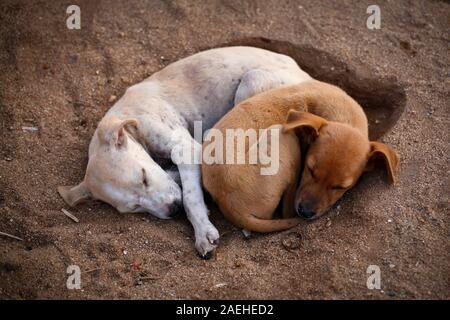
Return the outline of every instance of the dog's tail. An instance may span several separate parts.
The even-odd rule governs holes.
[[[261,233],[266,233],[282,231],[289,229],[299,224],[303,220],[299,217],[282,219],[270,219],[272,220],[261,219],[255,216],[246,214],[237,216],[233,215],[227,215],[227,217],[233,224],[246,230]]]

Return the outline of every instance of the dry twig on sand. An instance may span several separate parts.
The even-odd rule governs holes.
[[[77,222],[78,224],[79,220],[79,219],[65,209],[63,208],[60,210],[68,217],[75,222]]]
[[[8,237],[14,239],[21,241],[23,241],[25,240],[21,238],[10,234],[4,232],[0,232],[0,235]]]

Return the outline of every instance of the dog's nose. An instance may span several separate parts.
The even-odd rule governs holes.
[[[306,208],[301,204],[299,204],[297,208],[297,213],[298,215],[303,217],[307,219],[310,219],[314,217],[315,213],[315,212]]]
[[[181,207],[181,202],[176,201],[171,204],[169,210],[169,215],[170,217],[174,217],[179,214]]]

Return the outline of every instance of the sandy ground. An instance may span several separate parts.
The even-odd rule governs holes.
[[[449,152],[449,33],[450,5],[443,1],[376,1],[381,9],[381,30],[366,29],[366,7],[374,1],[190,1],[2,1],[0,7],[0,230],[22,237],[24,242],[0,236],[0,298],[35,298],[207,298],[332,298],[404,299],[409,298],[450,298],[449,215]],[[205,261],[198,258],[193,247],[193,233],[185,216],[166,222],[141,214],[120,214],[104,203],[88,203],[70,211],[81,220],[76,224],[61,213],[61,208],[67,208],[55,190],[58,185],[76,184],[82,179],[87,161],[87,147],[96,125],[106,111],[128,86],[140,81],[171,62],[204,49],[237,43],[260,46],[292,55],[304,69],[319,79],[341,85],[365,107],[370,119],[371,136],[392,145],[402,157],[398,186],[389,186],[382,169],[369,174],[324,218],[283,233],[255,236],[248,241],[213,208],[211,218],[221,232],[221,244],[214,259]],[[81,30],[69,30],[65,27],[66,7],[73,2],[81,7]],[[82,290],[67,290],[66,285],[66,266],[78,264],[82,271]],[[381,290],[369,290],[366,286],[368,265],[378,265],[381,270]],[[38,132],[24,131],[21,127],[38,127]],[[294,242],[294,249],[286,250],[285,242]]]

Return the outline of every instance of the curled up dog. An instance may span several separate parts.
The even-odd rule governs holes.
[[[229,128],[280,130],[279,141],[279,171],[273,175],[260,175],[260,164],[203,164],[202,169],[203,184],[227,219],[239,227],[249,231],[264,232],[281,231],[294,226],[303,219],[313,219],[321,216],[348,190],[354,186],[363,172],[370,170],[380,163],[386,168],[390,182],[395,182],[399,158],[395,151],[384,143],[369,141],[367,118],[359,104],[338,87],[315,80],[310,80],[295,85],[278,88],[257,95],[237,105],[213,127],[223,132]],[[273,219],[273,214],[281,201],[283,219]],[[246,154],[253,148],[248,139],[245,146]],[[208,139],[204,144],[205,149],[211,143]]]

